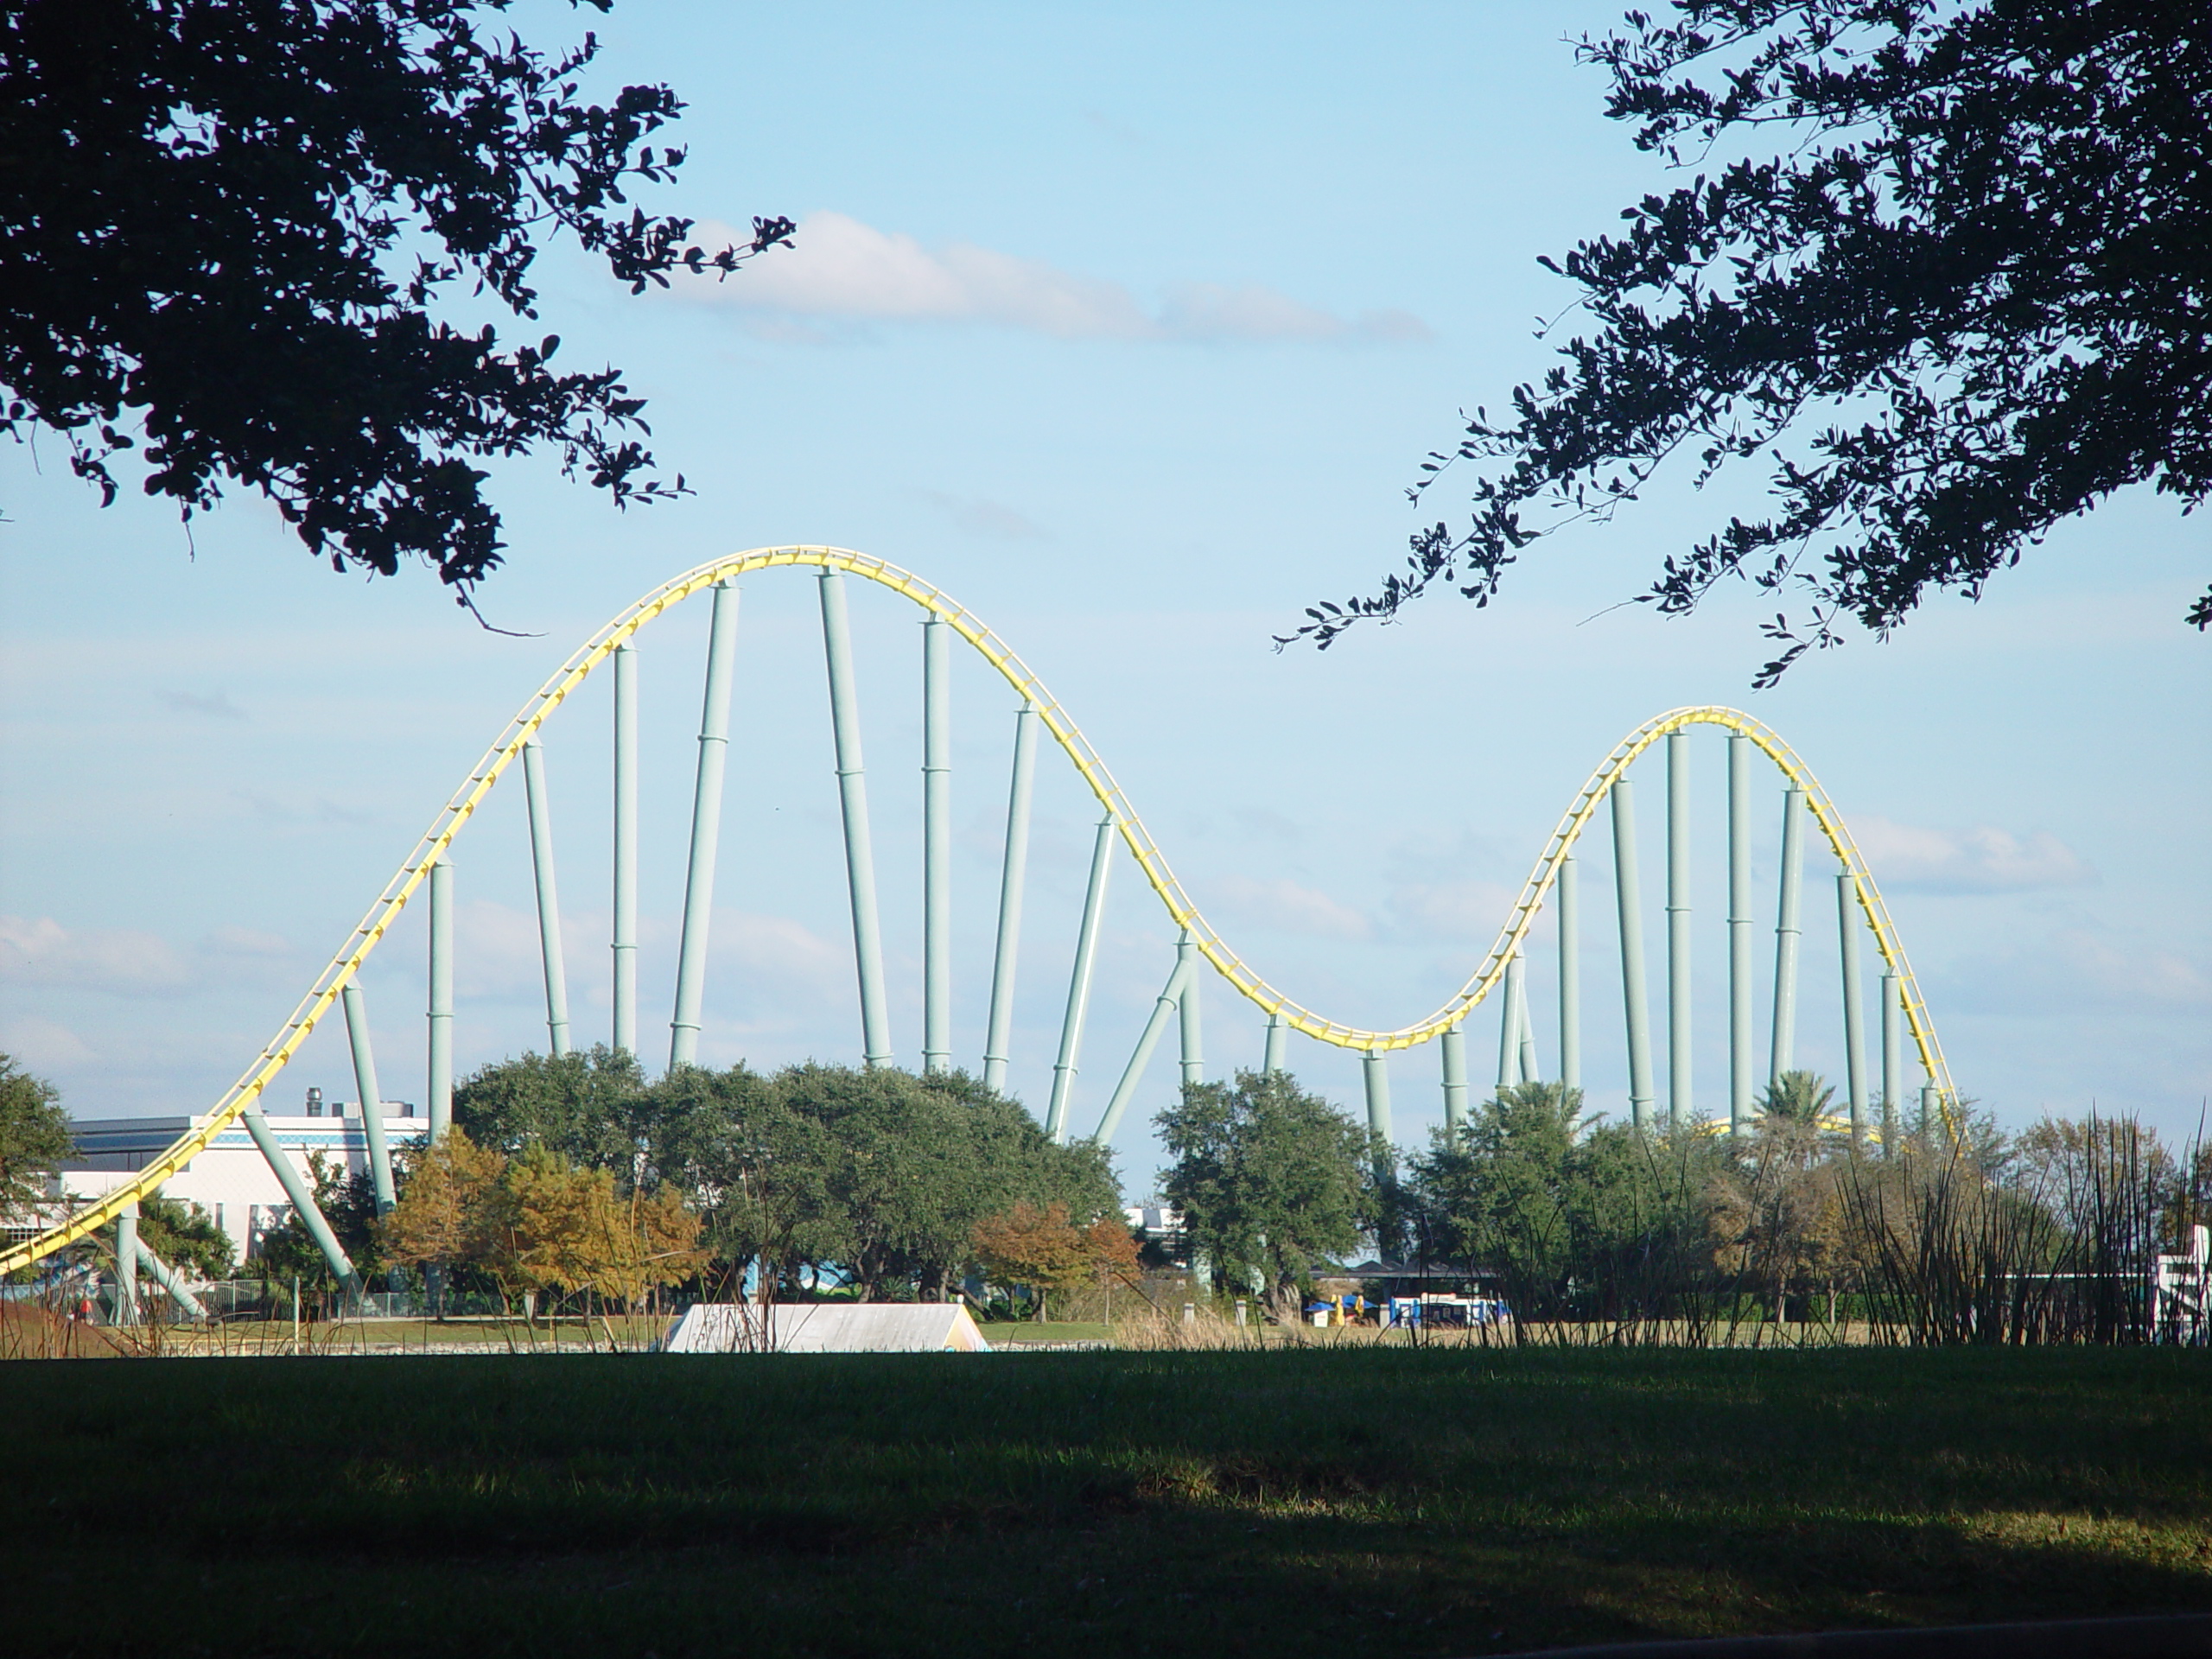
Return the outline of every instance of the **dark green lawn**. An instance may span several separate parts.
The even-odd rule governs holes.
[[[605,1357],[41,1363],[0,1365],[0,1524],[10,1652],[658,1653],[1447,1654],[1614,1638],[2212,1607],[2212,1355],[2159,1351],[1472,1353],[1376,1350],[950,1357]]]

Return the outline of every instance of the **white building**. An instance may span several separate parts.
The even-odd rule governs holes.
[[[257,1253],[261,1234],[288,1221],[291,1211],[283,1187],[242,1122],[234,1122],[162,1186],[162,1197],[200,1205],[232,1239],[242,1263]],[[123,1185],[179,1138],[211,1121],[201,1116],[80,1120],[76,1122],[77,1148],[60,1177],[62,1195],[73,1199],[96,1198]],[[309,1090],[302,1113],[283,1116],[264,1109],[276,1141],[312,1190],[311,1154],[321,1152],[326,1166],[358,1173],[368,1168],[366,1138],[358,1103],[323,1102],[320,1090]],[[383,1122],[387,1142],[393,1151],[427,1135],[428,1122],[410,1103],[383,1102]]]

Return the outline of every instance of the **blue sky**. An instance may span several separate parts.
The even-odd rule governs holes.
[[[1538,265],[1662,177],[1600,114],[1603,85],[1560,41],[1611,16],[1601,7],[724,8],[664,3],[604,19],[605,82],[665,77],[690,100],[683,186],[654,200],[714,221],[789,212],[803,236],[720,289],[633,299],[566,248],[544,264],[545,315],[571,363],[619,362],[651,403],[658,453],[698,494],[626,516],[536,460],[500,469],[511,561],[483,599],[510,638],[478,631],[427,576],[334,576],[244,496],[192,527],[137,499],[103,512],[51,442],[0,452],[0,1044],[57,1081],[80,1116],[190,1110],[213,1100],[266,1040],[500,724],[572,645],[642,590],[710,556],[786,541],[843,543],[916,569],[983,615],[1039,671],[1116,770],[1200,906],[1254,965],[1309,1007],[1355,1023],[1396,1026],[1432,1010],[1471,970],[1558,812],[1616,738],[1665,707],[1719,701],[1751,709],[1807,757],[1859,833],[1914,960],[1959,1083],[2012,1123],[2100,1104],[2190,1133],[2212,1084],[2207,645],[2179,620],[2206,575],[2204,523],[2142,493],[2063,527],[1976,605],[1941,598],[1887,645],[1859,638],[1753,694],[1764,595],[1727,590],[1685,622],[1614,606],[1758,478],[1696,496],[1671,479],[1619,518],[1543,549],[1489,610],[1440,600],[1324,654],[1269,646],[1309,602],[1366,588],[1423,519],[1402,496],[1424,454],[1548,361],[1531,323],[1572,296]],[[855,1058],[859,1041],[812,580],[785,573],[747,585],[703,1059]],[[919,637],[899,601],[852,593],[898,1052],[919,1049]],[[461,840],[461,1059],[471,1067],[544,1041],[518,779]],[[692,606],[645,635],[644,1048],[664,1055],[706,618]],[[546,734],[577,1032],[606,1033],[607,691],[594,683]],[[956,678],[959,1054],[979,1057],[1013,702],[976,662]],[[1042,1108],[1095,812],[1052,757],[1041,767],[1013,1084]],[[1124,861],[1118,874],[1075,1116],[1094,1122],[1172,958],[1172,931]],[[1699,1099],[1725,1109],[1721,742],[1696,745]],[[364,974],[387,1095],[421,1096],[422,918],[410,913]],[[1607,861],[1593,845],[1585,898],[1586,1077],[1601,1109],[1625,1097]],[[1832,866],[1809,862],[1802,1059],[1840,1071]],[[1256,1060],[1262,1021],[1217,981],[1205,992],[1211,1069]],[[1399,1138],[1416,1144],[1440,1113],[1433,1050],[1392,1062]],[[1158,1165],[1147,1121],[1173,1088],[1165,1051],[1118,1146],[1133,1193]],[[1659,770],[1642,780],[1649,973],[1661,984]],[[340,1035],[323,1031],[275,1093],[353,1093]],[[1293,1068],[1356,1107],[1356,1060],[1297,1041]],[[1758,880],[1771,893],[1779,782],[1759,815]],[[564,6],[519,13],[545,39],[576,27]],[[1472,1025],[1479,1076],[1495,1039],[1487,1008]]]

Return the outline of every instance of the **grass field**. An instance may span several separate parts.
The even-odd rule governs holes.
[[[573,1357],[25,1363],[0,1366],[0,1527],[11,1649],[26,1652],[784,1653],[1465,1654],[1574,1641],[2212,1607],[2212,1356],[2170,1351],[1474,1351],[1365,1349],[1298,1352],[1068,1353],[1000,1362],[987,1357]]]

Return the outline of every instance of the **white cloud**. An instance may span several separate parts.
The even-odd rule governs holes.
[[[1955,988],[1946,1000],[1969,1012],[2017,1016],[2078,1015],[2086,1006],[2169,1018],[2177,1011],[2212,1009],[2212,965],[2124,935],[2071,927],[2055,931],[2029,944],[1967,958],[1948,971],[1943,978]]]
[[[1511,910],[1516,895],[1498,883],[1478,881],[1401,884],[1392,891],[1389,908],[1399,932],[1408,938],[1486,949]]]
[[[89,988],[135,996],[178,995],[195,988],[197,978],[184,953],[155,934],[127,930],[67,930],[53,918],[0,916],[0,979],[30,984]]]
[[[2097,880],[2094,870],[2078,854],[2056,836],[2040,830],[2022,837],[2006,830],[1987,825],[1955,832],[1897,823],[1878,817],[1853,820],[1852,832],[1878,885],[1886,887],[1955,893],[2004,892],[2089,885]]]
[[[1287,879],[1268,881],[1231,875],[1210,884],[1215,908],[1225,921],[1241,925],[1334,939],[1360,940],[1370,938],[1374,930],[1366,915],[1316,889]]]
[[[930,249],[909,234],[879,230],[843,214],[823,210],[802,221],[792,246],[772,248],[728,280],[683,278],[680,287],[689,295],[767,314],[759,327],[775,339],[818,340],[831,337],[798,320],[842,321],[977,321],[1066,339],[1403,342],[1430,338],[1426,324],[1402,310],[1373,311],[1351,321],[1316,309],[1260,284],[1179,283],[1156,314],[1148,313],[1125,285],[960,241]],[[698,230],[703,245],[744,239],[726,226],[709,222]]]
[[[174,710],[220,719],[243,721],[248,716],[232,701],[225,690],[218,690],[210,696],[179,690],[162,694],[162,701]]]
[[[943,512],[957,529],[969,534],[1007,540],[1047,539],[1047,532],[1020,512],[988,499],[963,498],[924,488],[917,493],[922,499]]]
[[[4,1052],[34,1072],[70,1065],[96,1058],[92,1051],[73,1032],[54,1021],[35,1015],[0,1021],[0,1052]]]

